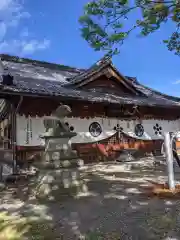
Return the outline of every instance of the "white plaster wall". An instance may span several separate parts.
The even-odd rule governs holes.
[[[77,142],[88,141],[86,142],[98,141],[102,139],[107,137],[107,135],[112,135],[116,132],[112,129],[118,124],[122,127],[124,132],[129,135],[138,139],[146,140],[157,139],[162,139],[163,135],[156,135],[154,130],[153,128],[155,124],[160,124],[158,125],[162,127],[162,132],[171,131],[178,131],[180,130],[179,125],[179,121],[175,121],[155,120],[142,120],[141,124],[143,125],[144,129],[144,133],[142,137],[137,137],[134,132],[134,127],[135,129],[136,124],[140,123],[138,120],[130,121],[114,119],[90,118],[92,119],[70,118],[71,119],[66,118],[67,123],[68,122],[70,126],[74,126],[74,131],[78,133],[78,135],[72,139],[73,142]],[[101,126],[103,131],[101,135],[97,138],[93,138],[89,132],[89,125],[93,122],[98,122]]]
[[[118,124],[122,127],[125,133],[129,135],[138,139],[149,140],[162,139],[162,135],[156,135],[153,127],[157,122],[162,128],[162,133],[166,131],[180,131],[180,120],[173,121],[159,120],[142,120],[141,124],[143,125],[144,129],[144,133],[142,137],[137,137],[134,132],[135,125],[139,123],[139,120],[130,121],[120,120],[109,118],[111,119],[104,118],[95,118],[86,119],[76,118],[65,118],[65,121],[69,123],[69,126],[73,126],[74,130],[77,134],[77,136],[73,137],[72,140],[73,143],[87,143],[92,142],[99,141],[111,136],[116,132],[112,129]],[[44,144],[44,140],[43,142],[40,137],[45,131],[45,128],[43,122],[43,118],[37,117],[32,117],[32,134],[29,138],[28,145],[26,141],[27,137],[27,118],[24,116],[17,116],[17,145],[24,146],[38,146]],[[89,125],[93,122],[97,122],[101,125],[102,129],[102,133],[97,137],[92,137],[89,131]]]
[[[27,123],[28,119],[24,116],[17,116],[17,121],[16,125],[17,133],[17,145],[20,146],[38,146],[44,144],[44,142],[40,137],[41,134],[45,132],[45,128],[43,122],[43,118],[36,117],[32,118],[30,117],[32,120],[32,139],[30,135],[29,139],[29,143],[27,145],[26,141],[27,137],[26,138],[27,132]],[[31,129],[29,129],[29,134],[31,131]]]

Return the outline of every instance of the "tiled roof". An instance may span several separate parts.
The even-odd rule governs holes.
[[[180,99],[178,98],[167,96],[152,90],[142,85],[136,81],[132,78],[126,78],[127,83],[135,88],[142,93],[141,96],[128,96],[116,95],[112,93],[103,93],[105,92],[98,89],[93,89],[84,91],[80,90],[74,88],[72,82],[78,82],[89,76],[96,71],[109,64],[109,59],[104,59],[100,62],[96,64],[86,71],[59,65],[27,60],[25,59],[9,59],[7,56],[1,59],[6,68],[7,66],[9,72],[14,76],[14,80],[13,85],[9,86],[0,83],[0,93],[17,94],[21,94],[49,96],[57,96],[64,99],[81,100],[93,102],[99,102],[119,104],[130,104],[137,105],[169,107],[180,107]],[[71,83],[68,87],[69,81]]]
[[[75,100],[81,100],[93,102],[97,102],[119,104],[131,104],[135,105],[156,106],[163,106],[161,107],[170,106],[180,106],[180,103],[175,101],[160,99],[156,99],[149,97],[126,96],[122,96],[122,93],[120,96],[110,93],[106,93],[98,91],[95,89],[91,89],[91,91],[84,91],[71,88],[62,87],[61,84],[56,81],[45,81],[41,79],[35,80],[37,79],[29,78],[15,77],[14,85],[8,86],[2,84],[0,92],[8,93],[21,94],[21,93],[26,94],[44,96],[55,96]]]
[[[31,78],[36,80],[41,79],[41,80],[56,81],[60,84],[68,84],[68,79],[72,78],[77,75],[78,75],[83,72],[84,72],[84,70],[61,65],[33,60],[26,59],[5,55],[0,55],[4,67],[8,69],[10,73],[14,76],[20,77]]]

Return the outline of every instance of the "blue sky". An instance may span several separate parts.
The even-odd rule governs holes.
[[[50,1],[38,0],[0,0],[0,14],[1,18],[0,27],[0,52],[53,62],[83,68],[87,68],[104,55],[102,52],[96,52],[88,46],[88,44],[81,37],[78,20],[83,11],[83,6],[88,0],[54,0]],[[161,30],[146,38],[141,39],[137,38],[135,34],[128,39],[123,46],[119,55],[113,58],[113,62],[120,72],[126,75],[137,77],[139,81],[148,86],[152,87],[168,94],[180,96],[180,58],[169,52],[162,42],[162,40],[167,38],[173,30],[171,23],[163,26]]]

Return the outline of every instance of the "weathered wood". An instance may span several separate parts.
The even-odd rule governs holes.
[[[93,81],[88,82],[87,84],[82,86],[81,89],[85,89],[98,88],[104,89],[104,90],[109,92],[110,91],[119,95],[123,93],[124,94],[132,94],[132,92],[127,88],[123,85],[121,81],[117,81],[115,78],[111,77],[112,78],[107,78],[106,76],[102,76],[97,79]]]
[[[71,116],[76,117],[88,118],[95,117],[110,117],[122,119],[151,119],[174,120],[179,118],[179,109],[168,108],[150,107],[146,107],[144,106],[138,107],[138,111],[133,115],[127,115],[126,112],[132,112],[133,105],[124,105],[126,106],[118,105],[114,105],[112,104],[108,105],[103,103],[93,103],[81,101],[67,101],[61,103],[67,104],[71,107],[72,111]],[[39,116],[41,117],[51,115],[52,111],[56,109],[59,104],[59,100],[51,98],[40,98],[24,97],[20,108],[17,114],[24,115]],[[18,101],[17,97],[11,99],[16,108]]]

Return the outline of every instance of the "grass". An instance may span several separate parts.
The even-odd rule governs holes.
[[[19,216],[10,216],[7,212],[3,212],[1,213],[0,214],[0,239],[3,240],[38,240],[61,239],[61,236],[58,236],[60,238],[57,238],[57,234],[56,236],[55,230],[51,222],[46,220],[33,219],[32,217],[27,218]]]
[[[56,232],[54,227],[51,222],[37,219],[21,217],[19,216],[10,216],[7,212],[4,212],[0,213],[0,240],[59,240],[64,239],[63,236]],[[117,240],[121,238],[115,233],[104,234],[97,232],[90,232],[85,236],[85,240]]]

